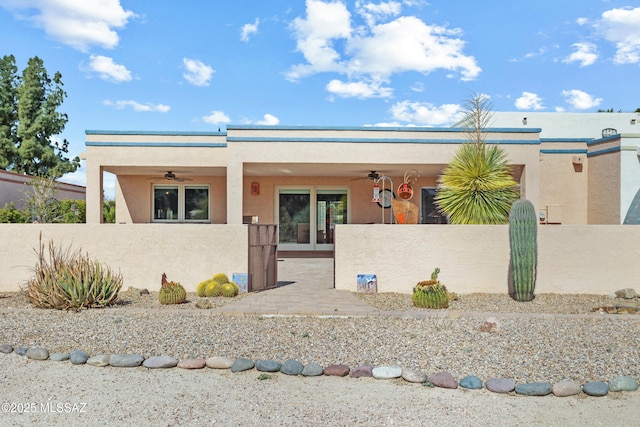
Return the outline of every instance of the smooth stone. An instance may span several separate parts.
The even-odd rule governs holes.
[[[254,368],[255,364],[256,363],[252,360],[247,359],[243,358],[239,358],[234,361],[234,362],[231,368],[231,372],[235,372],[233,373],[240,372],[250,370]]]
[[[147,359],[143,363],[143,367],[151,369],[155,369],[172,368],[176,367],[178,363],[177,359],[170,356],[165,355],[161,356],[153,356]]]
[[[350,369],[349,376],[353,378],[369,377],[373,377],[373,366],[369,365],[365,365],[356,367]]]
[[[349,366],[342,364],[337,365],[333,364],[335,365],[330,365],[324,368],[324,375],[331,376],[338,376],[342,377],[346,376],[349,372],[350,370]]]
[[[303,364],[295,360],[286,360],[282,365],[280,370],[283,374],[296,376],[301,374],[304,368]]]
[[[490,391],[497,393],[509,393],[515,389],[515,383],[513,380],[500,378],[490,378],[485,381],[485,387]]]
[[[459,384],[461,388],[472,389],[481,389],[483,386],[482,380],[478,377],[473,375],[469,375],[460,380]]]
[[[321,365],[313,363],[306,365],[305,366],[302,372],[302,375],[308,377],[316,376],[320,376],[324,374],[324,369]]]
[[[28,350],[26,347],[16,347],[14,350],[15,353],[21,356],[25,356]]]
[[[178,368],[187,369],[201,369],[205,367],[206,365],[206,360],[203,358],[187,358],[189,359],[184,359],[179,361],[177,365]]]
[[[547,382],[536,382],[532,383],[519,384],[515,388],[515,392],[518,394],[528,396],[544,396],[549,395],[552,391],[552,385]]]
[[[440,372],[430,376],[428,381],[433,385],[437,387],[451,389],[455,389],[458,387],[458,383],[452,375],[448,372],[444,371],[445,372]]]
[[[263,372],[276,372],[280,371],[281,367],[282,366],[280,362],[269,360],[260,360],[255,363],[255,366],[256,370]]]
[[[54,361],[65,361],[69,360],[70,356],[69,353],[65,353],[62,352],[58,353],[54,353],[50,355],[49,360]]]
[[[216,356],[214,357],[210,357],[206,359],[206,363],[207,367],[215,369],[230,369],[233,365],[233,360],[229,358]]]
[[[88,353],[82,350],[74,350],[70,352],[70,356],[69,359],[72,364],[77,365],[81,364],[85,364],[89,357]]]
[[[638,383],[633,377],[629,376],[617,376],[609,381],[609,391],[613,392],[628,391],[634,391],[638,390]]]
[[[110,357],[110,355],[101,354],[88,358],[85,364],[97,367],[104,367],[109,365]]]
[[[633,299],[637,297],[637,294],[635,290],[631,288],[626,288],[615,291],[615,294],[617,298],[628,299]]]
[[[197,308],[202,309],[211,309],[212,306],[209,300],[205,299],[199,299],[195,304]]]
[[[402,373],[402,378],[406,381],[412,383],[423,383],[428,380],[428,376],[424,373],[420,371],[414,370],[404,370]]]
[[[144,361],[144,357],[140,355],[132,354],[117,354],[110,356],[109,364],[114,367],[136,367],[141,365]]]
[[[14,350],[13,346],[10,344],[1,344],[0,347],[0,353],[3,353],[8,354],[13,352]]]
[[[32,347],[34,348],[29,348],[27,352],[26,351],[26,356],[28,359],[37,360],[47,360],[49,357],[49,351],[44,348],[36,347]]]
[[[402,368],[398,366],[380,366],[373,368],[372,372],[373,378],[378,379],[391,379],[400,378],[402,375]]]
[[[588,395],[598,397],[607,395],[609,391],[609,386],[606,382],[599,381],[595,382],[589,382],[583,385],[583,392]]]
[[[553,385],[552,392],[555,396],[560,397],[564,397],[571,396],[579,394],[582,390],[581,385],[574,381],[566,379],[568,380],[563,380]]]

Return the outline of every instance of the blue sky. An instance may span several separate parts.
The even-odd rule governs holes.
[[[230,124],[358,126],[367,125],[417,126],[447,126],[453,123],[461,105],[474,92],[490,95],[495,111],[551,111],[590,112],[611,108],[628,112],[640,107],[637,84],[640,67],[640,2],[628,0],[447,1],[279,0],[198,1],[116,0],[0,0],[0,55],[14,54],[21,72],[30,57],[40,56],[50,74],[60,70],[68,97],[59,111],[69,114],[69,121],[61,137],[70,141],[70,156],[84,152],[84,130],[137,130],[216,131]],[[84,174],[82,170],[64,180],[84,185]]]

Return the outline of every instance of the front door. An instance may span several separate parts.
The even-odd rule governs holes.
[[[277,211],[279,235],[279,250],[333,250],[335,224],[348,224],[348,189],[332,189],[312,187],[288,188],[283,187],[278,189]]]

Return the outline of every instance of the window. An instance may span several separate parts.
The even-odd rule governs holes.
[[[209,186],[197,185],[153,185],[153,222],[207,222],[210,220],[209,209]]]
[[[446,217],[439,212],[437,206],[435,202],[435,197],[438,191],[434,188],[421,188],[421,214],[422,212],[421,223],[424,224],[445,224],[448,222]]]

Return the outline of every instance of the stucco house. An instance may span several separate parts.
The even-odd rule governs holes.
[[[232,125],[222,132],[86,131],[87,224],[2,224],[0,233],[11,244],[0,248],[0,290],[14,290],[32,275],[30,257],[41,238],[78,247],[122,272],[128,286],[158,289],[162,272],[193,290],[199,282],[217,272],[248,278],[248,290],[270,289],[288,277],[278,277],[277,264],[293,256],[333,257],[333,287],[356,292],[359,276],[376,277],[378,292],[408,293],[437,266],[447,287],[458,294],[506,292],[510,258],[508,225],[451,225],[434,210],[433,198],[440,175],[465,137],[461,128],[264,126]],[[533,203],[539,212],[537,293],[581,293],[610,294],[617,289],[637,286],[640,228],[622,223],[638,223],[640,174],[638,150],[640,135],[634,132],[637,114],[593,114],[576,117],[562,112],[547,118],[529,113],[525,116],[496,113],[494,125],[488,130],[487,143],[499,144],[505,151],[522,194]],[[397,210],[386,206],[386,193],[399,199],[404,178],[408,176],[414,193],[409,202],[417,211],[417,224],[390,225]],[[103,178],[109,174],[115,175],[117,224],[102,224]]]
[[[6,204],[13,203],[18,210],[26,207],[27,194],[33,189],[27,184],[34,178],[31,176],[4,170],[0,170],[0,207],[4,207]],[[56,196],[59,200],[64,199],[81,200],[85,200],[85,187],[68,183],[58,182],[58,192]]]
[[[279,250],[312,251],[331,251],[333,247],[333,229],[336,224],[361,224],[390,223],[393,218],[388,208],[381,206],[386,199],[373,203],[374,182],[369,176],[373,171],[383,196],[390,190],[395,197],[408,171],[415,191],[411,202],[418,206],[420,224],[447,223],[435,210],[433,199],[439,176],[460,144],[465,142],[463,128],[392,127],[332,127],[229,125],[225,132],[184,132],[86,131],[87,223],[101,223],[103,173],[116,175],[116,223],[187,223],[240,224],[250,222],[279,225]],[[640,186],[640,167],[638,160],[640,134],[612,132],[593,136],[593,129],[580,136],[579,126],[571,125],[571,131],[544,133],[543,127],[532,127],[536,115],[506,117],[503,113],[496,113],[496,123],[513,123],[508,127],[495,126],[488,130],[487,143],[500,145],[506,152],[522,194],[537,207],[541,224],[620,224],[630,218],[637,223],[637,204],[632,203]],[[624,119],[629,124],[638,114],[629,115],[605,114],[583,115],[589,123],[602,129],[612,129]],[[552,113],[557,121],[563,122],[563,113]]]

